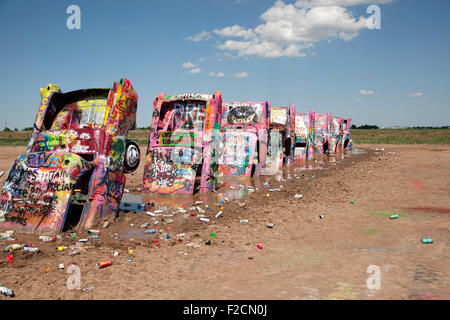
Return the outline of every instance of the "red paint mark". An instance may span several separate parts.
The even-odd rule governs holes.
[[[411,210],[424,212],[429,213],[450,213],[450,209],[446,208],[428,207],[411,207],[405,209]]]
[[[419,179],[415,179],[417,180],[414,180],[414,186],[418,189],[424,190],[425,188],[422,184],[420,180]]]

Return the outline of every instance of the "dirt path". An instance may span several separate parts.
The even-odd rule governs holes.
[[[292,179],[278,182],[271,181],[270,188],[284,187],[279,191],[269,192],[262,184],[260,191],[238,200],[211,205],[205,214],[211,222],[202,222],[188,214],[177,214],[169,225],[160,218],[154,235],[143,236],[142,223],[156,221],[143,213],[124,213],[107,229],[102,229],[100,240],[91,240],[82,247],[81,254],[70,256],[56,249],[59,245],[72,246],[83,234],[72,240],[68,235],[56,242],[41,243],[36,235],[17,235],[16,243],[32,243],[40,248],[41,253],[14,252],[14,263],[8,265],[4,251],[0,255],[0,285],[13,289],[17,299],[450,299],[450,146],[360,145],[367,153],[354,155],[323,170],[297,170],[290,173]],[[7,170],[0,180],[1,185],[15,157],[26,148],[1,146],[0,170]],[[81,290],[68,290],[67,281],[72,275],[65,271],[71,263],[80,268]],[[131,191],[139,187],[143,168],[142,163],[139,171],[127,181],[127,188]],[[98,270],[95,262],[111,259],[113,266]],[[377,271],[380,276],[380,288],[368,289],[367,282],[373,285]],[[161,203],[183,202],[167,197],[159,199]],[[434,244],[421,244],[421,238],[433,238]],[[219,218],[214,217],[222,205],[225,209]],[[5,247],[11,243],[1,239],[0,244]],[[294,199],[296,193],[302,193],[303,199]],[[390,214],[399,214],[399,219],[390,219]],[[59,263],[65,263],[66,269],[58,269]],[[275,228],[267,228],[266,223],[273,223]],[[240,219],[248,219],[249,223],[240,223]],[[114,251],[120,251],[119,256],[113,257]],[[375,153],[373,148],[385,148]],[[144,196],[145,201],[155,198]]]

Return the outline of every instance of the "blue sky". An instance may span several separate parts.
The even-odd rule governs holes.
[[[354,124],[439,126],[450,125],[450,1],[388,0],[175,0],[117,1],[96,0],[0,1],[0,96],[0,127],[20,128],[32,126],[40,100],[39,89],[49,83],[58,83],[63,91],[94,87],[108,87],[122,77],[129,77],[139,96],[138,127],[150,125],[153,99],[160,92],[171,94],[190,92],[210,93],[219,89],[226,101],[271,99],[272,105],[283,106],[294,103],[298,111],[314,110],[352,118]],[[66,25],[68,5],[77,4],[81,10],[81,30],[69,30]],[[366,20],[372,15],[365,10],[372,4],[378,5],[381,13],[381,29],[368,30]]]

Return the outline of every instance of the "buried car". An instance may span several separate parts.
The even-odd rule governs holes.
[[[136,143],[127,139],[128,131],[135,128],[138,97],[129,80],[121,78],[120,82],[114,82],[113,88],[85,89],[63,93],[57,85],[49,84],[46,89],[41,89],[41,101],[26,153],[19,156],[14,163],[5,181],[0,202],[0,226],[30,232],[58,232],[78,228],[90,228],[109,214],[117,216],[126,179],[124,174],[135,171],[139,164],[139,149]]]
[[[343,126],[344,118],[342,117],[331,117],[330,125],[329,140],[329,153],[332,154],[341,151],[341,147],[343,135]]]
[[[269,134],[269,147],[268,145],[270,159],[273,160],[274,164],[278,164],[278,169],[281,169],[283,163],[288,164],[293,159],[294,151],[294,145],[295,135],[294,131],[295,123],[295,106],[291,103],[289,107],[271,107],[270,115]],[[271,165],[266,161],[266,167]]]
[[[222,103],[222,97],[220,92],[216,91],[213,95],[194,93],[190,93],[171,96],[167,96],[163,92],[154,99],[154,106],[143,178],[142,191],[147,192],[165,194],[193,194],[198,188],[200,192],[215,190],[217,186],[218,165],[215,159],[215,145],[218,141],[221,116],[220,111]]]
[[[267,145],[268,129],[270,117],[270,101],[260,102],[254,102],[246,101],[244,102],[224,102],[222,106],[222,122],[220,131],[219,162],[219,171],[221,176],[239,176],[248,177],[260,175],[262,166],[266,161]]]
[[[329,112],[325,114],[315,113],[314,118],[313,134],[314,146],[314,158],[319,159],[325,154],[329,154],[329,139],[330,123],[331,113]]]
[[[342,140],[341,149],[343,151],[351,151],[353,146],[353,142],[351,139],[351,122],[352,118],[349,117],[349,118],[343,120],[343,136]]]
[[[311,110],[309,113],[303,113],[303,112],[295,114],[295,136],[294,155],[294,159],[304,161],[308,159],[312,159],[313,155],[313,149],[314,143],[313,136],[314,124],[315,112]]]

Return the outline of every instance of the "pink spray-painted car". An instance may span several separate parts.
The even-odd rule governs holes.
[[[319,159],[325,154],[329,152],[329,141],[330,121],[331,115],[329,112],[325,114],[315,113],[313,136],[314,144],[314,158]]]
[[[352,118],[349,117],[349,118],[343,120],[343,134],[342,145],[341,147],[343,151],[347,150],[351,151],[353,146],[353,142],[351,139],[351,122]]]
[[[309,113],[296,113],[295,118],[295,140],[294,155],[294,159],[304,161],[308,159],[312,159],[314,154],[314,132],[315,112],[311,110]]]
[[[330,125],[329,142],[329,152],[330,154],[334,153],[339,152],[341,151],[341,147],[343,136],[343,130],[344,118],[342,117],[331,117]]]
[[[128,131],[135,128],[138,97],[129,80],[123,79],[119,82],[115,82],[112,88],[86,89],[63,93],[57,85],[49,84],[46,89],[41,89],[41,101],[26,153],[19,156],[13,165],[4,184],[0,206],[0,226],[27,232],[51,233],[63,231],[78,227],[90,228],[109,214],[117,216],[126,180],[125,174],[135,171],[139,164],[139,149],[136,143],[127,139]]]
[[[294,130],[295,126],[295,105],[291,104],[289,107],[271,107],[270,115],[269,134],[268,157],[270,162],[280,169],[284,163],[289,164],[294,157],[294,152],[295,134]],[[270,165],[266,160],[266,166],[269,167]]]
[[[168,96],[164,93],[159,94],[154,101],[154,106],[142,186],[143,192],[166,194],[193,194],[198,188],[201,193],[216,189],[217,183],[217,173],[218,165],[215,159],[215,143],[219,138],[222,98],[220,92],[216,92],[212,95],[192,93]]]
[[[268,130],[270,118],[270,101],[260,102],[254,102],[247,101],[243,102],[224,102],[222,106],[221,140],[219,162],[219,171],[221,176],[239,176],[248,177],[260,175],[262,168],[266,162],[268,135]]]

